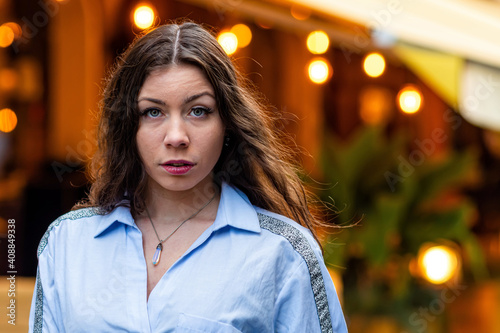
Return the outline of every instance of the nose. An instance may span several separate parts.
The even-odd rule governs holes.
[[[181,117],[171,117],[167,123],[164,141],[165,146],[170,147],[176,148],[183,147],[189,147],[189,137],[185,122]]]

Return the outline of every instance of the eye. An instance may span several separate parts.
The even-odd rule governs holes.
[[[190,114],[197,118],[199,118],[211,113],[212,110],[210,108],[198,106],[199,107],[193,107],[191,110]]]
[[[156,118],[160,116],[162,114],[160,110],[155,108],[151,108],[144,110],[142,113],[143,116],[147,116],[152,118]]]

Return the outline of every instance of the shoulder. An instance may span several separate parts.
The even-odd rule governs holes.
[[[259,219],[259,223],[262,229],[280,238],[285,242],[289,244],[289,249],[293,252],[293,256],[299,259],[301,263],[298,270],[294,270],[294,276],[289,276],[290,283],[288,287],[285,284],[283,289],[284,299],[290,300],[291,294],[295,295],[300,294],[300,290],[308,290],[309,299],[311,303],[307,303],[316,309],[322,331],[329,332],[333,331],[331,327],[336,327],[336,331],[340,331],[344,332],[345,326],[340,305],[338,299],[333,283],[324,262],[320,247],[317,243],[309,230],[290,219],[281,215],[256,207],[256,211]],[[304,304],[306,298],[301,298],[297,303]],[[304,313],[308,312],[304,309]]]
[[[291,219],[279,214],[268,211],[258,207],[254,207],[259,220],[259,224],[261,228],[275,235],[284,239],[289,242],[293,249],[298,252],[304,252],[310,250],[317,252],[317,251],[321,252],[318,244],[314,238],[310,230]]]
[[[215,219],[221,226],[230,225],[236,230],[250,231],[250,233],[243,233],[243,235],[250,235],[254,242],[252,246],[265,249],[266,257],[270,260],[278,260],[287,262],[286,267],[292,269],[303,262],[305,258],[317,259],[322,260],[320,248],[309,230],[291,219],[277,213],[272,212],[252,204],[244,193],[237,188],[223,183],[221,201],[218,214],[222,220]]]
[[[282,253],[280,257],[283,256],[290,265],[293,261],[298,265],[305,263],[305,266],[303,266],[310,276],[321,276],[321,272],[325,266],[321,250],[319,245],[314,238],[309,230],[296,222],[284,216],[256,207],[256,211],[258,216],[260,227],[264,233],[269,233],[271,238],[274,238],[274,244],[278,244],[279,249]],[[292,269],[293,265],[288,268]]]
[[[59,217],[49,225],[39,244],[37,252],[37,257],[43,252],[49,241],[49,237],[55,233],[60,228],[67,225],[67,221],[86,220],[98,217],[102,217],[102,214],[99,214],[98,209],[93,207],[85,208],[69,212]]]

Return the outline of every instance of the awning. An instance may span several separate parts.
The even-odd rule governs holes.
[[[500,131],[500,0],[484,1],[468,0],[291,0],[289,2],[299,4],[364,26],[372,30],[372,38],[379,41],[381,46],[390,47],[399,58],[449,105],[457,110],[470,122],[478,126],[496,131]]]
[[[366,26],[377,32],[381,32],[385,36],[392,36],[398,41],[443,52],[500,68],[500,2],[493,0],[488,1],[466,0],[325,0],[289,0],[291,4],[295,3]]]

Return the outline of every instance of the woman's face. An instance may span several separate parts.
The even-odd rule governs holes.
[[[169,191],[186,191],[212,183],[212,171],[219,158],[223,145],[225,129],[218,111],[213,88],[199,68],[192,65],[173,65],[153,71],[145,80],[138,97],[138,106],[141,116],[136,138],[139,154],[146,172],[149,177],[148,184],[150,190]]]

